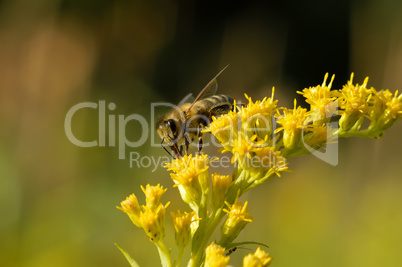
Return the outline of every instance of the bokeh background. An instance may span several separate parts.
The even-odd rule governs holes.
[[[118,160],[118,148],[109,146],[88,148],[77,147],[67,139],[64,129],[65,115],[72,106],[82,102],[115,103],[116,109],[106,113],[112,116],[138,114],[150,121],[150,103],[166,101],[177,104],[187,93],[197,93],[225,64],[231,64],[219,79],[219,92],[244,100],[244,92],[258,100],[271,94],[271,87],[275,86],[280,105],[291,107],[297,90],[321,84],[325,73],[336,74],[334,87],[339,88],[348,81],[351,72],[355,72],[355,82],[361,83],[366,76],[370,76],[369,85],[379,89],[402,90],[402,2],[394,0],[282,1],[219,1],[62,0],[10,0],[0,2],[0,232],[0,266],[129,266],[113,243],[121,245],[143,266],[157,266],[159,260],[157,252],[141,230],[133,226],[125,214],[114,207],[128,195],[135,192],[142,201],[140,185],[161,183],[168,189],[163,201],[172,201],[169,212],[183,207],[166,170],[130,167],[129,160]],[[291,160],[290,167],[295,173],[288,173],[265,184],[244,197],[255,220],[239,237],[239,241],[252,240],[269,244],[268,252],[274,257],[273,266],[402,266],[402,181],[401,176],[402,122],[398,122],[379,140],[353,138],[340,141],[338,166],[331,166],[312,156]],[[84,109],[75,114],[72,125],[73,132],[80,139],[86,141],[98,139],[98,110]],[[150,147],[150,139],[140,148],[128,148],[125,153],[136,152],[144,156],[159,156],[165,153],[160,147]],[[141,127],[136,121],[127,124],[126,134],[129,141],[141,138]],[[246,246],[232,254],[231,265],[240,266],[241,258],[254,246]],[[167,215],[167,242],[174,248],[171,220]]]

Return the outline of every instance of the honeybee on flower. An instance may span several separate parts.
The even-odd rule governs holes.
[[[378,91],[367,87],[368,77],[360,84],[353,84],[353,72],[351,78],[340,90],[332,89],[334,75],[328,85],[326,73],[323,84],[297,91],[303,95],[310,107],[302,108],[295,100],[293,108],[278,107],[278,101],[273,97],[276,90],[272,89],[271,96],[254,102],[247,94],[248,105],[237,107],[234,102],[230,109],[211,117],[212,123],[202,125],[201,132],[210,132],[221,145],[220,152],[232,154],[233,175],[225,175],[208,172],[211,160],[207,154],[198,153],[194,155],[188,153],[186,137],[183,137],[186,146],[184,155],[176,142],[172,142],[178,132],[193,137],[195,132],[177,131],[177,122],[161,121],[166,130],[160,130],[161,138],[171,146],[177,157],[164,166],[170,172],[170,176],[182,199],[189,206],[190,212],[171,212],[173,220],[175,240],[179,252],[176,260],[172,261],[170,252],[163,240],[165,233],[165,212],[170,202],[163,205],[160,200],[166,190],[159,185],[142,188],[146,198],[146,205],[140,206],[136,196],[132,193],[118,208],[126,213],[135,225],[144,229],[148,238],[158,249],[163,266],[180,265],[185,247],[190,246],[190,252],[188,266],[228,266],[230,259],[230,253],[224,253],[242,244],[260,244],[253,241],[235,242],[240,232],[253,221],[249,208],[253,203],[239,201],[243,194],[275,177],[281,177],[284,172],[290,172],[288,166],[291,158],[312,153],[319,149],[325,149],[326,145],[337,142],[339,137],[361,137],[378,138],[398,120],[402,118],[402,94],[392,93],[387,89]],[[272,261],[272,257],[258,247],[254,254],[249,254],[243,258],[243,267],[268,266]],[[211,243],[212,234],[220,226],[220,238]],[[134,267],[139,265],[120,248]],[[363,120],[368,120],[370,124],[364,129]]]

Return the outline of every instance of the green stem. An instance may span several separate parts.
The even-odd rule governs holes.
[[[179,249],[179,253],[176,264],[174,265],[177,267],[179,267],[182,259],[184,248],[185,247],[180,247]]]
[[[362,137],[375,138],[381,135],[384,132],[381,130],[374,129],[376,130],[353,131],[346,131],[348,132],[343,131],[339,131],[338,134],[339,137],[344,137],[342,138],[349,137]]]
[[[198,242],[198,249],[193,251],[194,254],[192,254],[190,261],[188,266],[193,267],[200,266],[201,264],[201,259],[209,240],[215,229],[222,219],[225,214],[225,213],[222,212],[223,208],[222,206],[221,208],[211,215],[210,219],[208,220],[208,224],[206,228],[202,238],[200,242]]]
[[[243,194],[251,189],[255,188],[257,186],[267,182],[267,181],[271,179],[275,176],[275,172],[274,172],[270,170],[265,175],[265,176],[255,181],[246,188],[244,189]]]
[[[234,184],[231,186],[226,194],[225,199],[227,202],[232,203],[235,199],[237,195],[239,190],[240,190],[240,197],[244,192],[244,188],[248,187],[247,186],[247,180],[249,177],[249,172],[248,172],[244,170],[241,169],[237,170],[238,177],[234,177]],[[239,175],[239,170],[241,170],[240,173]]]
[[[201,258],[203,252],[205,248],[204,245],[204,241],[206,234],[205,234],[208,222],[207,213],[208,200],[209,190],[204,190],[202,193],[198,212],[198,216],[201,220],[199,222],[199,226],[195,233],[193,237],[192,243],[191,254],[191,258],[189,264],[189,266],[198,266],[198,264]]]
[[[154,244],[157,246],[161,261],[162,266],[165,267],[170,267],[172,266],[170,257],[170,253],[166,247],[163,241],[164,240],[161,240]]]
[[[201,220],[199,227],[196,233],[193,238],[192,249],[192,255],[188,266],[193,267],[200,266],[202,257],[209,240],[216,228],[221,221],[225,214],[223,211],[224,203],[221,208],[217,209],[216,211],[211,214],[208,220]],[[243,179],[247,178],[247,172],[242,169],[239,175],[238,170],[234,172],[233,178],[235,182],[232,186],[227,193],[225,198],[229,203],[233,203],[239,189],[243,190],[241,189],[244,183]]]

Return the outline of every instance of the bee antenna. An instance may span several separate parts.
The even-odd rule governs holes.
[[[164,150],[174,159],[177,159],[166,149],[167,148],[163,146],[163,144],[165,137],[163,137],[162,140],[161,145]]]

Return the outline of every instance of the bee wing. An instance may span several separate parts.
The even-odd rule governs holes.
[[[190,107],[189,108],[186,112],[189,112],[190,110],[197,101],[199,100],[215,94],[217,90],[218,87],[217,78],[229,65],[227,65],[205,86],[197,96]]]
[[[186,103],[190,103],[194,102],[194,98],[195,99],[192,93],[190,93],[184,97],[179,103],[177,106],[179,107]]]
[[[199,94],[195,100],[197,101],[202,99],[207,98],[216,94],[218,87],[218,83],[216,77],[210,85],[209,85],[201,95]]]

